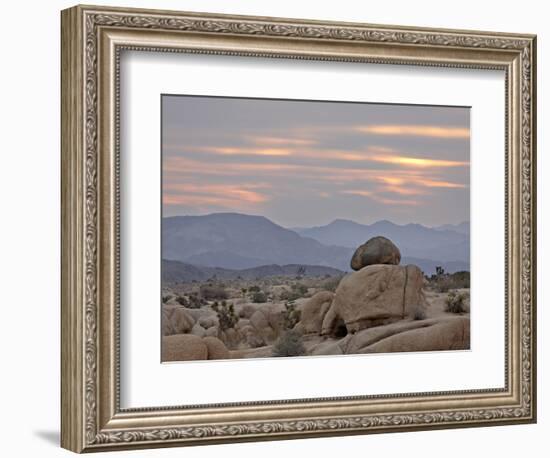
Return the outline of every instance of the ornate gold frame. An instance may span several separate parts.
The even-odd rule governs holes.
[[[536,223],[535,180],[535,68],[536,36],[526,35],[357,24],[115,8],[78,6],[62,11],[62,408],[61,445],[75,452],[261,440],[534,422],[536,417],[535,234]],[[366,62],[504,70],[506,74],[506,191],[506,343],[505,388],[489,390],[276,401],[252,403],[123,410],[119,406],[118,333],[118,62],[121,49],[167,52],[183,52],[356,62]]]

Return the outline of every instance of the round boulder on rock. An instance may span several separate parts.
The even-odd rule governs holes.
[[[399,265],[401,259],[401,255],[399,250],[393,242],[387,238],[382,236],[378,236],[370,239],[365,243],[357,248],[352,257],[350,265],[352,269],[357,271],[367,266],[377,264]]]

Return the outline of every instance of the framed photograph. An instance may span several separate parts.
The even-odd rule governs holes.
[[[62,447],[79,452],[536,422],[535,170],[536,37],[529,35],[83,6],[62,11]]]

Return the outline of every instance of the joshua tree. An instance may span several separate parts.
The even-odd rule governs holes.
[[[224,331],[231,328],[234,328],[239,319],[234,310],[234,307],[232,303],[228,305],[224,299],[221,304],[215,301],[211,308],[216,312],[219,322],[220,330]]]

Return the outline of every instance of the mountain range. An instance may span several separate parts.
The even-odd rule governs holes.
[[[469,224],[465,223],[455,226],[459,230],[451,230],[449,225],[432,228],[417,224],[398,225],[386,220],[379,221],[369,225],[360,224],[349,220],[338,219],[324,226],[305,228],[297,228],[293,230],[304,237],[311,238],[325,245],[331,245],[355,248],[374,236],[382,235],[393,241],[399,248],[403,257],[413,257],[443,261],[458,261],[469,262],[470,256],[470,240],[469,233],[458,232],[464,230],[465,225],[469,228]]]
[[[402,254],[402,264],[412,263],[417,265],[427,274],[433,273],[436,266],[441,266],[447,271],[469,270],[469,234],[459,231],[470,224],[462,224],[454,231],[447,226],[431,228],[417,224],[398,225],[388,221],[380,221],[371,225],[364,225],[351,221],[338,219],[325,226],[288,229],[274,223],[265,217],[235,213],[215,213],[201,216],[177,216],[162,218],[162,260],[178,261],[187,265],[235,270],[249,269],[264,266],[279,266],[294,265],[323,266],[345,271],[350,269],[349,262],[355,248],[373,236],[382,235],[392,240],[399,248]]]

